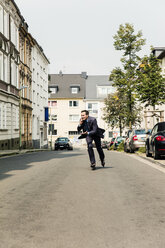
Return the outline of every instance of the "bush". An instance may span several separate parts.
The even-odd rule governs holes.
[[[122,141],[119,145],[117,149],[117,151],[124,151],[124,141]]]
[[[108,149],[110,150],[114,150],[114,145],[113,145]]]
[[[139,153],[146,153],[146,148],[144,147],[140,147],[138,150]]]

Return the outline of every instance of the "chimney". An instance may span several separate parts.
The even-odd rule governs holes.
[[[63,76],[62,70],[59,71],[59,76]]]
[[[87,72],[81,72],[81,76],[82,78],[87,79]]]

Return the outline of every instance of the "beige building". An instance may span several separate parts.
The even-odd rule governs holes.
[[[49,144],[54,144],[55,140],[60,136],[67,137],[72,141],[74,146],[81,145],[86,143],[85,139],[81,140],[77,139],[79,135],[77,131],[77,127],[80,119],[81,111],[85,109],[89,111],[89,114],[97,119],[98,126],[105,129],[105,140],[110,140],[113,136],[118,134],[119,132],[117,129],[113,130],[107,125],[103,119],[104,98],[106,98],[109,93],[113,93],[115,90],[110,81],[108,76],[87,76],[86,73],[78,74],[61,74],[51,74],[49,84],[49,101],[48,99],[49,113],[48,132]]]
[[[87,77],[86,73],[76,74],[64,74],[63,75],[61,71],[59,74],[51,74],[49,84],[49,98],[48,102],[49,110],[48,135],[49,145],[54,146],[54,143],[57,137],[69,137],[71,141],[72,141],[74,145],[81,144],[82,140],[81,141],[77,139],[78,135],[77,129],[77,125],[79,124],[80,115],[81,111],[85,108],[85,104],[84,100],[85,96],[85,81]]]
[[[20,121],[20,147],[25,148],[32,148],[32,47],[34,43],[32,36],[28,33],[28,27],[27,23],[23,22],[22,23],[19,32],[19,41],[20,57],[19,74],[19,78],[20,98],[21,98],[20,103],[20,116],[21,114]]]

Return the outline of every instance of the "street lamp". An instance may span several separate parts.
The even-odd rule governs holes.
[[[21,101],[21,97],[22,95],[21,94],[22,90],[28,87],[29,86],[21,86],[19,89],[20,94],[19,103],[19,127],[20,125],[19,134],[19,150],[23,149],[22,148],[22,129],[21,131],[22,125],[22,110]]]

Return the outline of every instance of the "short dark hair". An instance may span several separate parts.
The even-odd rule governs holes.
[[[82,110],[81,113],[84,112],[87,114],[85,115],[89,115],[89,111],[85,110]]]

